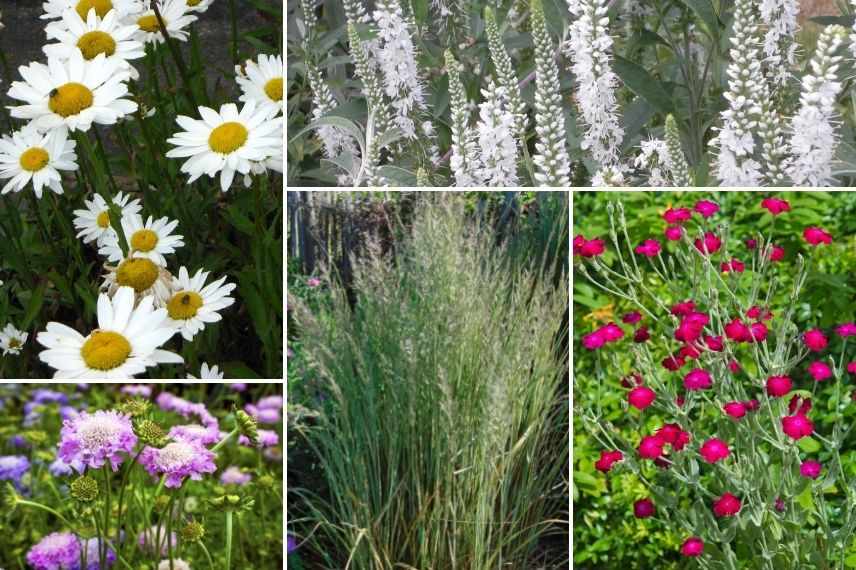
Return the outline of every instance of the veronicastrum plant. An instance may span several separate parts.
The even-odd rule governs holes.
[[[627,432],[604,418],[600,405],[575,409],[585,429],[603,449],[594,467],[608,478],[617,472],[634,473],[649,495],[635,502],[633,512],[638,519],[656,517],[681,537],[680,555],[697,560],[702,568],[841,568],[847,558],[856,524],[856,490],[842,463],[851,429],[852,406],[845,378],[856,373],[856,363],[848,363],[848,338],[856,334],[856,324],[844,322],[832,331],[797,326],[795,319],[802,312],[801,291],[824,249],[834,238],[820,227],[806,227],[802,233],[808,252],[798,254],[793,265],[786,262],[774,218],[789,215],[789,201],[769,197],[760,202],[774,219],[765,235],[733,236],[717,203],[702,199],[691,208],[671,207],[664,212],[666,244],[652,236],[630,236],[622,203],[609,204],[609,239],[578,235],[573,242],[578,271],[589,283],[632,310],[622,317],[622,326],[611,322],[582,337],[580,350],[594,351],[600,378],[622,378],[611,383],[627,395]],[[812,407],[826,410],[831,417],[822,427],[813,420]],[[602,385],[596,403],[611,388]],[[607,251],[613,263],[603,262]]]

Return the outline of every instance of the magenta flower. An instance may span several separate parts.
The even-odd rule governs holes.
[[[702,217],[707,218],[715,214],[720,209],[718,205],[714,202],[707,200],[701,200],[696,203],[694,207],[694,211],[700,214]]]
[[[693,242],[697,250],[704,255],[709,255],[717,252],[721,246],[721,239],[711,232],[706,232],[702,238],[698,238]]]
[[[693,536],[686,539],[681,546],[681,554],[686,557],[699,557],[702,555],[704,548],[704,543],[701,538]]]
[[[808,243],[814,246],[822,244],[832,244],[832,235],[820,228],[816,227],[808,227],[803,232],[803,237]]]
[[[660,243],[656,240],[648,239],[638,246],[633,250],[638,254],[644,255],[648,257],[653,257],[657,256],[660,252],[662,248]]]
[[[720,352],[724,350],[724,343],[721,335],[713,336],[707,335],[704,337],[705,343],[709,350],[716,352]]]
[[[662,439],[656,436],[644,436],[642,439],[638,447],[639,454],[642,458],[655,459],[661,456],[663,452],[664,443]]]
[[[624,331],[614,323],[611,322],[601,327],[600,331],[604,336],[607,342],[612,342],[616,341],[620,339],[624,336]]]
[[[167,475],[165,486],[171,488],[180,488],[185,477],[189,477],[194,480],[201,480],[204,473],[211,473],[216,472],[215,455],[196,440],[176,441],[167,445],[161,449],[146,447],[139,457],[139,462],[152,476]]]
[[[808,367],[808,371],[815,381],[823,381],[833,376],[831,367],[823,361],[814,361]]]
[[[605,242],[601,239],[595,238],[588,241],[583,235],[577,235],[573,241],[573,251],[574,255],[579,255],[585,258],[590,258],[599,256],[603,254],[605,250]]]
[[[776,216],[791,209],[788,201],[777,198],[772,197],[762,199],[761,206],[769,211],[774,216]]]
[[[70,532],[55,532],[44,537],[27,552],[26,559],[28,564],[35,570],[70,570],[74,568],[79,568],[80,556],[80,543],[76,535]]]
[[[795,415],[783,417],[781,421],[783,432],[791,438],[797,440],[812,434],[814,430],[813,422],[808,417],[800,413]]]
[[[712,464],[722,460],[728,457],[730,453],[729,447],[725,441],[717,438],[711,438],[703,443],[700,449],[700,454],[705,461]]]
[[[662,215],[663,219],[669,224],[679,224],[690,220],[692,215],[691,209],[686,208],[668,208]]]
[[[757,248],[757,240],[750,238],[749,238],[745,240],[745,244],[748,250],[753,250]]]
[[[856,374],[856,360],[852,362],[848,363],[847,368],[848,373],[852,374]]]
[[[634,516],[637,518],[648,518],[652,516],[657,512],[653,501],[649,498],[645,498],[636,501],[634,504]]]
[[[743,273],[745,270],[745,264],[736,258],[732,258],[732,260],[727,262],[721,262],[720,267],[721,272],[726,273],[732,272],[739,273]]]
[[[844,338],[852,336],[856,336],[856,323],[849,322],[840,325],[836,327],[835,331],[840,337]]]
[[[599,459],[595,463],[595,467],[598,471],[605,472],[609,472],[612,468],[614,464],[623,460],[623,453],[617,450],[609,451],[605,450],[602,451]]]
[[[749,327],[750,331],[749,342],[761,342],[765,340],[768,334],[768,330],[765,324],[761,322],[754,322]]]
[[[752,306],[746,313],[747,317],[757,320],[766,321],[773,319],[773,314],[767,309],[763,309],[758,306]]]
[[[828,340],[827,338],[820,329],[815,328],[804,333],[803,338],[805,345],[812,351],[819,352],[825,349],[828,344]]]
[[[766,382],[766,389],[768,394],[772,397],[782,397],[791,391],[792,387],[792,380],[787,376],[770,376]]]
[[[714,514],[718,517],[735,516],[741,509],[741,500],[733,494],[726,492],[718,499],[713,504],[713,508]]]
[[[633,311],[626,314],[622,316],[622,322],[626,324],[636,324],[642,320],[642,315],[637,311]]]
[[[673,315],[680,316],[685,316],[695,312],[695,304],[691,299],[686,301],[680,302],[675,304],[671,307],[670,311]]]
[[[712,383],[710,374],[706,371],[700,368],[695,368],[684,376],[683,383],[684,387],[689,391],[695,391],[707,389],[711,387]]]
[[[129,417],[115,411],[98,410],[93,415],[83,411],[76,418],[64,421],[60,436],[58,456],[81,474],[88,468],[99,469],[108,461],[115,472],[123,460],[123,454],[131,453],[137,442]]]
[[[733,401],[725,404],[723,407],[724,412],[729,416],[736,419],[739,419],[745,416],[747,412],[747,406],[742,402],[737,401]]]
[[[602,333],[598,330],[591,333],[587,334],[582,337],[582,343],[585,348],[589,350],[595,350],[601,347],[606,343],[606,339]]]
[[[310,288],[314,288],[320,286],[321,282],[320,278],[312,277],[307,279],[307,284]]]
[[[774,262],[782,261],[785,256],[785,249],[782,247],[777,245],[773,245],[771,249],[770,256],[770,260]]]
[[[656,397],[655,392],[649,388],[644,386],[639,386],[628,392],[628,401],[630,405],[640,410],[643,410],[652,404]]]
[[[804,477],[813,479],[817,479],[820,475],[822,470],[822,466],[820,462],[812,460],[807,460],[802,462],[800,466],[800,474]]]
[[[676,241],[680,240],[683,234],[683,230],[682,226],[676,225],[671,225],[666,227],[664,231],[664,235],[668,241]]]

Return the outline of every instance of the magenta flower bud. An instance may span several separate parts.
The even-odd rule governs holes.
[[[820,462],[812,460],[807,460],[802,462],[800,466],[800,475],[805,478],[816,479],[820,476],[822,470],[822,466]]]
[[[704,548],[704,543],[702,539],[694,536],[686,539],[683,543],[680,550],[681,554],[686,557],[699,557],[702,555]]]
[[[634,504],[634,517],[642,519],[652,517],[656,512],[656,508],[652,500],[648,498],[644,498],[636,501]]]

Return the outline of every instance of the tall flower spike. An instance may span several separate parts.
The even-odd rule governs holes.
[[[760,104],[760,115],[758,119],[757,131],[761,141],[761,157],[765,170],[763,174],[766,183],[771,186],[782,186],[786,184],[786,175],[784,171],[784,161],[788,150],[785,141],[785,120],[776,106],[776,98],[772,97],[765,85],[762,92],[767,96],[762,96]]]
[[[374,129],[376,133],[382,133],[386,131],[388,125],[387,121],[386,108],[383,98],[383,91],[378,76],[373,67],[369,54],[359,36],[353,22],[349,21],[348,26],[348,33],[351,55],[354,61],[357,77],[363,82],[363,90],[367,101],[369,112],[375,114]]]
[[[475,143],[469,128],[469,116],[467,96],[460,76],[461,66],[454,57],[450,49],[445,51],[446,68],[449,78],[450,108],[451,118],[451,150],[450,167],[455,179],[456,186],[464,187],[477,185],[474,174],[476,165],[475,150]]]
[[[838,141],[834,123],[836,118],[835,101],[842,88],[842,84],[838,79],[837,73],[842,56],[834,56],[846,37],[845,27],[833,25],[825,28],[819,37],[815,54],[809,64],[810,72],[803,76],[799,110],[790,123],[789,151],[791,155],[785,168],[795,186],[827,186],[833,182],[831,166]]]
[[[790,76],[790,68],[795,64],[797,47],[795,37],[798,30],[797,18],[799,13],[799,5],[798,0],[762,0],[759,7],[761,20],[766,28],[763,45],[766,58],[765,62],[774,87],[784,87]]]
[[[517,77],[512,61],[505,48],[496,20],[495,14],[491,6],[485,6],[485,32],[487,37],[489,50],[496,72],[497,80],[499,87],[503,88],[507,96],[509,110],[513,113],[515,120],[515,136],[523,145],[523,140],[527,126],[527,118],[524,104],[520,96]]]
[[[755,146],[753,132],[757,124],[765,81],[761,70],[758,17],[753,0],[736,0],[730,51],[731,62],[726,70],[729,78],[728,89],[724,95],[729,105],[722,113],[723,124],[712,144],[719,148],[715,166],[716,176],[724,186],[761,186],[761,164],[754,158]]]
[[[517,171],[517,143],[514,136],[515,116],[510,110],[505,88],[501,86],[496,86],[493,80],[489,77],[487,86],[483,91],[484,101],[480,106],[480,118],[477,126],[478,140],[480,151],[480,178],[485,185],[497,187],[518,186]]]
[[[307,74],[313,94],[314,108],[312,112],[313,119],[317,119],[334,110],[339,105],[322,76],[320,72],[311,62],[307,61]],[[317,129],[317,135],[323,144],[325,157],[334,158],[344,153],[349,153],[355,157],[360,155],[354,140],[341,129],[334,126],[326,125]]]
[[[618,78],[610,67],[612,39],[609,35],[608,0],[567,0],[573,21],[565,48],[573,63],[572,69],[578,85],[577,102],[586,128],[581,147],[588,150],[603,170],[619,171],[619,151],[624,132],[619,122],[615,92],[618,84]]]
[[[674,116],[670,114],[667,116],[665,124],[665,140],[668,151],[668,157],[667,166],[670,172],[674,186],[686,187],[692,186],[692,181],[689,167],[685,158],[681,144],[679,132]]]
[[[557,66],[555,60],[555,49],[546,27],[542,0],[531,0],[531,19],[532,33],[535,46],[535,60],[536,84],[534,102],[536,130],[537,138],[533,160],[535,164],[535,182],[540,186],[565,187],[570,186],[570,162],[566,146],[566,135],[564,115],[561,105],[560,87]]]
[[[856,59],[856,21],[854,22],[851,29],[851,33],[849,38],[850,44],[849,48],[852,56]],[[850,0],[851,9],[856,12],[856,0]]]

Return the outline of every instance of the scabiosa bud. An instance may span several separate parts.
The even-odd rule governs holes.
[[[820,475],[822,470],[822,466],[820,462],[812,460],[807,460],[802,462],[800,466],[800,475],[806,478],[817,479]]]
[[[688,208],[673,208],[669,207],[662,215],[663,219],[669,224],[681,224],[690,220],[692,216],[692,211]]]
[[[707,200],[701,200],[696,203],[694,207],[694,211],[700,214],[702,217],[707,218],[713,215],[719,211],[719,206],[714,202]]]
[[[586,258],[596,257],[602,255],[605,250],[605,244],[604,240],[598,238],[594,238],[590,240],[581,235],[577,235],[573,241],[573,250],[574,254]]]
[[[205,534],[205,530],[203,525],[197,521],[191,520],[180,530],[180,537],[182,541],[191,542],[196,542],[201,540]]]
[[[649,388],[644,386],[638,386],[630,391],[628,394],[628,401],[630,405],[640,410],[643,410],[652,404],[656,397],[655,392]]]
[[[797,440],[811,435],[814,430],[813,422],[806,416],[802,414],[797,414],[795,415],[783,417],[781,421],[783,432],[791,438]]]
[[[735,516],[741,509],[741,500],[733,494],[726,492],[718,499],[713,504],[713,508],[714,514],[718,517]]]
[[[641,440],[638,449],[639,454],[642,458],[653,459],[660,457],[663,453],[664,442],[659,437],[653,436],[644,436]]]
[[[831,367],[823,361],[814,361],[808,367],[808,371],[815,381],[823,381],[833,376]]]
[[[682,226],[676,225],[670,225],[665,228],[664,234],[667,240],[672,241],[679,241],[683,234],[683,230]]]
[[[79,477],[70,484],[70,493],[72,497],[81,502],[89,502],[93,501],[98,497],[99,491],[98,482],[93,478],[86,475]]]
[[[728,457],[730,453],[729,447],[725,441],[717,438],[711,438],[703,443],[700,449],[700,454],[705,461],[709,463],[715,463]]]
[[[776,216],[784,212],[790,211],[791,208],[789,202],[785,200],[773,197],[762,199],[761,206],[766,209],[774,216]]]
[[[634,504],[634,516],[640,519],[652,517],[656,512],[656,508],[653,502],[650,498],[645,498],[636,501]]]
[[[117,407],[119,411],[133,418],[145,415],[149,410],[151,406],[150,401],[140,398],[133,398],[120,403]]]
[[[806,346],[810,351],[819,352],[825,349],[828,344],[828,339],[820,329],[815,328],[808,331],[803,335],[803,339]]]
[[[701,538],[693,536],[686,539],[683,543],[680,550],[681,554],[686,557],[700,557],[703,553],[704,547],[704,543]]]
[[[240,434],[248,438],[253,445],[258,444],[258,432],[256,420],[251,416],[242,410],[236,410],[235,414],[236,416],[236,424]]]
[[[769,376],[766,382],[766,390],[769,396],[774,397],[783,397],[792,390],[792,380],[787,376]]]
[[[717,252],[721,246],[721,239],[711,232],[706,232],[702,238],[698,238],[693,242],[697,250],[704,255],[709,255]]]
[[[729,416],[733,418],[738,419],[744,417],[747,412],[747,406],[742,402],[737,401],[733,401],[725,404],[723,407],[724,412]]]
[[[650,339],[650,334],[647,326],[640,326],[635,332],[633,337],[634,343],[641,343],[645,342]]]
[[[642,315],[638,311],[634,311],[623,315],[622,320],[625,324],[636,324],[642,320]]]
[[[600,458],[595,463],[595,468],[599,471],[604,472],[608,472],[613,468],[614,464],[623,460],[623,453],[618,450],[609,451],[605,450],[601,452]]]
[[[163,447],[168,442],[164,430],[154,421],[145,419],[134,422],[134,432],[142,444],[154,447]]]
[[[639,254],[649,257],[653,257],[657,256],[660,252],[662,248],[660,243],[656,240],[651,239],[647,239],[641,244],[637,246],[634,251]]]
[[[835,331],[840,337],[844,338],[852,336],[856,336],[856,323],[851,322],[840,325],[836,327]]]
[[[689,391],[695,391],[707,389],[712,386],[711,376],[706,370],[699,368],[695,368],[684,376],[683,383],[684,387]]]

